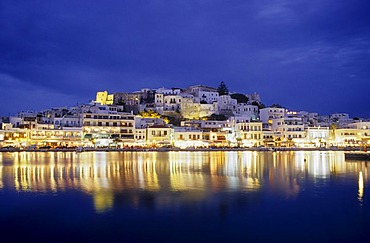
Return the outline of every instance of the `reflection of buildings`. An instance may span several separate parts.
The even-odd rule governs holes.
[[[67,152],[38,152],[0,153],[0,188],[34,192],[54,192],[74,189],[83,191],[93,195],[93,202],[97,211],[104,211],[112,207],[115,203],[124,201],[134,205],[148,201],[157,206],[163,206],[184,201],[204,201],[218,193],[228,191],[247,193],[257,192],[263,189],[288,196],[295,196],[299,192],[301,181],[320,178],[327,180],[332,179],[341,174],[352,176],[358,181],[358,200],[362,200],[364,192],[364,185],[369,177],[369,170],[365,163],[346,163],[342,152],[276,152],[272,153],[254,152],[112,152],[108,153],[102,152],[73,153]]]

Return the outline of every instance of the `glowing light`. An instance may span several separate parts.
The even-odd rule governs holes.
[[[358,198],[359,202],[363,203],[362,202],[363,200],[364,186],[364,182],[362,173],[360,170],[359,174],[358,187],[359,187],[358,190]]]
[[[105,192],[98,192],[93,195],[94,206],[97,213],[102,213],[106,211],[107,211],[113,207],[113,201],[114,198],[112,193],[103,191]]]

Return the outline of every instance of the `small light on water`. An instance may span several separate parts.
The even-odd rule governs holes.
[[[359,186],[358,193],[358,199],[361,204],[363,201],[364,186],[364,182],[362,172],[361,170],[359,173],[358,188]]]

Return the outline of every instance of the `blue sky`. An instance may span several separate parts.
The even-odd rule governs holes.
[[[0,115],[10,115],[22,110],[37,110],[50,107],[75,105],[94,99],[96,91],[105,90],[112,92],[133,91],[143,88],[174,87],[185,87],[196,84],[203,84],[217,87],[221,81],[225,82],[231,91],[246,93],[259,92],[264,104],[279,103],[292,110],[303,110],[325,114],[337,112],[346,112],[353,116],[370,117],[370,26],[370,1],[356,0],[347,1],[335,0],[250,0],[238,1],[200,0],[196,1],[188,0],[74,1],[20,1],[2,0],[0,4],[0,82],[3,100],[0,104]]]

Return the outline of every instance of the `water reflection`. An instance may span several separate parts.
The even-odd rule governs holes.
[[[251,194],[266,191],[278,194],[288,198],[296,197],[307,180],[318,180],[322,183],[343,177],[354,178],[358,183],[358,201],[362,203],[364,192],[364,186],[369,177],[369,170],[366,162],[349,163],[344,161],[344,156],[342,152],[300,152],[169,152],[165,153],[157,152],[88,152],[84,153],[58,152],[39,153],[35,152],[0,153],[0,190],[10,190],[36,192],[57,192],[69,190],[81,190],[93,196],[93,202],[97,212],[103,212],[111,208],[117,203],[125,202],[134,206],[143,203],[154,203],[157,208],[183,201],[201,201],[218,193],[238,191]]]
[[[359,172],[358,187],[358,199],[360,203],[362,203],[364,190],[364,182],[363,178],[362,171]]]

